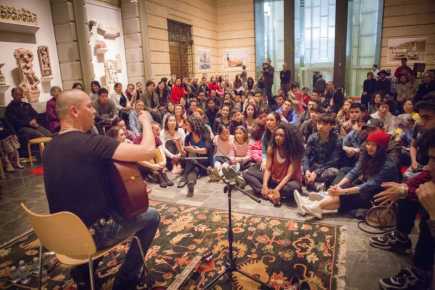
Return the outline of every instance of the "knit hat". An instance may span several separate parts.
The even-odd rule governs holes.
[[[387,148],[390,138],[390,137],[385,131],[381,130],[376,130],[368,135],[367,140],[367,142],[372,142],[376,143],[378,147]]]

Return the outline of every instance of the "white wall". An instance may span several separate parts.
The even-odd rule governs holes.
[[[36,43],[17,42],[13,41],[9,42],[4,41],[0,41],[0,63],[6,63],[1,72],[5,75],[6,83],[10,86],[5,94],[6,100],[6,104],[11,100],[10,91],[13,87],[18,85],[14,79],[12,72],[17,66],[13,51],[17,48],[26,48],[31,50],[34,55],[33,68],[39,79],[41,75],[37,53],[37,47],[43,45],[48,46],[52,68],[53,78],[50,82],[39,85],[40,92],[39,102],[45,103],[50,97],[49,92],[50,86],[62,86],[61,78],[55,38],[50,5],[49,0],[0,0],[1,4],[12,6],[19,8],[24,8],[37,14],[39,29],[35,35]],[[8,39],[20,40],[20,36],[15,35],[12,33],[8,33]],[[42,107],[45,109],[44,104],[35,104],[36,108]],[[4,36],[0,39],[4,39],[6,34],[1,31],[0,32]],[[23,38],[29,39],[28,36]]]
[[[122,26],[121,9],[104,3],[89,0],[86,4],[86,8],[88,21],[91,20],[95,20],[98,24],[105,28],[109,28],[111,32],[120,32],[120,36],[114,39],[104,39],[104,41],[107,45],[108,51],[104,54],[104,59],[109,60],[107,59],[116,60],[116,55],[120,55],[122,72],[118,73],[116,82],[122,82],[124,89],[127,85],[127,71],[125,51],[123,31]],[[99,61],[93,50],[91,48],[93,65],[95,76],[95,80],[97,80],[110,91],[113,91],[113,86],[106,86],[103,81],[105,74],[104,60]]]

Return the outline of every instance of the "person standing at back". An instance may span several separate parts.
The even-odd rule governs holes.
[[[287,96],[290,88],[291,76],[291,72],[289,68],[288,67],[287,63],[285,63],[283,64],[283,68],[280,72],[281,89],[284,91],[285,96]]]
[[[271,64],[271,61],[268,57],[262,67],[262,72],[264,87],[264,91],[268,101],[269,105],[273,103],[272,89],[274,77],[274,68]]]

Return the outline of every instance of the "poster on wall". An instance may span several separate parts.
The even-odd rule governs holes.
[[[125,50],[122,28],[121,10],[117,7],[111,6],[107,4],[95,1],[88,0],[86,5],[88,18],[89,40],[92,56],[92,62],[95,78],[98,81],[111,92],[115,83],[120,82],[125,86],[127,83],[127,72]]]
[[[224,51],[223,56],[223,65],[225,70],[240,69],[243,65],[247,65],[248,61],[248,51],[244,49],[229,49]]]
[[[210,49],[204,48],[199,48],[197,49],[198,65],[198,71],[203,71],[212,69],[211,68],[211,54]]]
[[[424,62],[425,55],[426,51],[426,38],[392,38],[388,40],[388,63],[393,64],[400,63],[400,59],[406,57],[409,63],[420,62]]]

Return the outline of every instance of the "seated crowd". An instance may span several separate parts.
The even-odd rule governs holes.
[[[282,85],[273,98],[269,100],[263,88],[257,86],[253,79],[236,77],[234,84],[220,76],[200,79],[180,78],[170,82],[164,77],[157,85],[152,81],[127,85],[125,92],[121,83],[116,83],[111,94],[96,81],[92,81],[90,94],[95,110],[95,126],[92,133],[109,135],[121,142],[140,144],[142,137],[141,115],[148,114],[153,118],[152,126],[155,142],[155,157],[139,163],[145,179],[165,187],[174,185],[167,175],[179,175],[177,187],[188,186],[188,196],[193,196],[195,184],[200,176],[209,175],[212,180],[219,180],[226,168],[231,168],[240,174],[240,186],[248,185],[255,194],[279,207],[283,202],[297,205],[299,214],[321,218],[328,212],[351,213],[358,209],[368,209],[374,204],[398,203],[397,230],[371,238],[371,244],[376,247],[401,253],[409,251],[411,247],[409,236],[418,212],[421,218],[419,239],[415,252],[414,267],[402,271],[396,276],[379,281],[385,289],[407,289],[405,285],[428,285],[432,273],[434,254],[434,237],[428,221],[434,219],[435,213],[425,209],[425,203],[418,200],[419,192],[434,191],[435,125],[435,77],[432,71],[425,72],[419,86],[413,73],[404,60],[391,79],[384,69],[376,74],[369,72],[363,86],[361,101],[345,97],[343,90],[326,81],[323,91],[300,88],[297,83]],[[59,129],[59,121],[56,116],[56,98],[62,90],[54,86],[51,91],[52,98],[47,104],[47,130],[37,122],[36,113],[28,103],[22,101],[23,93],[18,87],[12,90],[13,100],[7,108],[1,138],[1,156],[8,171],[20,166],[16,141],[56,134]],[[82,84],[75,84],[73,88],[82,89]]]

